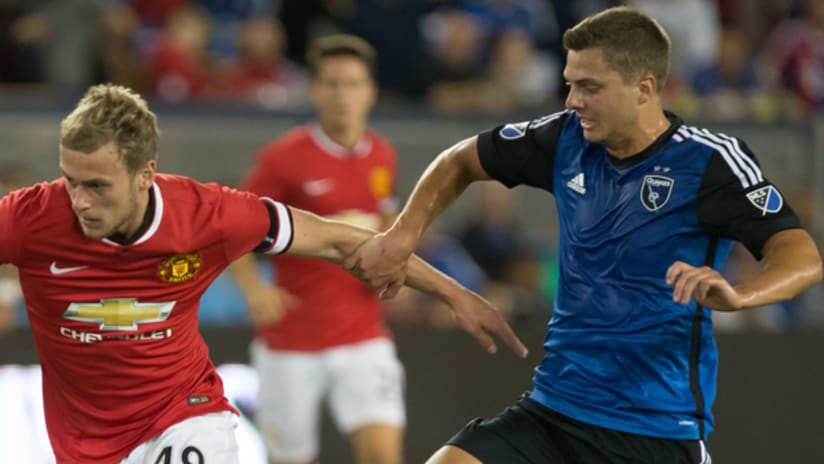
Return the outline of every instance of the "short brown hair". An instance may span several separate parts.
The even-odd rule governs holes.
[[[369,70],[371,78],[376,79],[376,50],[366,41],[356,36],[345,34],[336,34],[321,37],[312,42],[307,53],[307,64],[311,78],[316,78],[318,73],[320,63],[324,58],[343,56],[349,56],[357,58],[364,62]]]
[[[62,120],[60,127],[60,144],[69,149],[90,153],[111,142],[117,145],[120,159],[130,173],[135,173],[151,160],[155,160],[157,155],[157,143],[159,132],[156,115],[149,110],[145,100],[126,87],[110,84],[100,84],[90,88],[71,113]]]
[[[620,74],[626,83],[646,73],[652,74],[656,79],[658,93],[662,90],[669,71],[671,42],[669,36],[656,20],[631,7],[621,6],[610,8],[586,18],[563,34],[563,45],[566,50],[578,51],[597,47],[603,50],[606,63]]]

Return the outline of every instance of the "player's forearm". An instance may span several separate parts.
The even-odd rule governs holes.
[[[246,254],[232,263],[228,269],[230,275],[240,289],[244,294],[248,294],[255,289],[265,284],[261,279],[256,266],[254,254]]]
[[[424,232],[439,215],[458,198],[470,183],[477,179],[471,164],[473,160],[477,163],[477,148],[475,138],[470,138],[457,143],[440,154],[427,168],[413,190],[403,210],[388,233],[396,236],[400,245],[408,248],[409,252],[414,250]]]
[[[353,253],[362,243],[374,235],[374,231],[337,221],[321,217],[313,213],[290,206],[293,220],[293,241],[286,254],[318,258],[338,264],[346,257]]]
[[[407,274],[405,285],[433,296],[448,304],[450,299],[455,293],[463,289],[457,281],[439,271],[418,256],[413,254],[408,262]]]
[[[801,229],[793,229],[780,232],[771,238],[764,247],[764,265],[762,271],[751,278],[736,285],[735,289],[742,297],[743,309],[791,299],[807,288],[822,280],[822,261],[815,244],[806,232]]]

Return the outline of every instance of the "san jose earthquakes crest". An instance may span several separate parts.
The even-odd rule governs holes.
[[[665,176],[657,175],[645,175],[642,181],[640,196],[643,206],[650,211],[656,211],[663,207],[668,201],[670,197],[674,183],[673,179]]]

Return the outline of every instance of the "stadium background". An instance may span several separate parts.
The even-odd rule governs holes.
[[[209,1],[6,1],[0,7],[0,169],[0,192],[16,184],[57,178],[57,126],[88,84],[110,80],[133,86],[148,96],[161,124],[160,170],[233,185],[250,166],[260,146],[293,125],[312,120],[303,92],[302,51],[309,37],[331,31],[353,32],[370,40],[379,51],[382,99],[372,119],[373,126],[397,146],[399,155],[398,197],[403,201],[427,163],[442,149],[464,137],[501,123],[534,118],[562,108],[558,32],[595,9],[617,3],[608,1],[493,0]],[[793,203],[820,246],[824,241],[824,5],[823,1],[687,0],[676,2],[646,0],[631,3],[649,10],[669,29],[678,48],[665,104],[686,118],[688,123],[744,138],[753,149],[770,177]],[[494,282],[502,305],[533,352],[525,362],[503,352],[488,358],[464,335],[452,329],[439,308],[424,299],[386,308],[408,373],[407,462],[420,462],[471,417],[494,413],[528,388],[551,305],[555,232],[553,202],[545,193],[519,188],[510,193],[473,187],[437,224],[429,254],[446,270],[481,290]],[[720,366],[716,432],[709,442],[716,462],[824,462],[824,368],[824,294],[821,284],[790,303],[717,319]],[[462,259],[439,259],[461,250],[461,232],[485,216],[490,193],[510,215],[507,226],[523,235],[510,255],[526,263],[517,274],[486,269],[480,278],[465,269],[477,265]],[[241,297],[224,278],[203,298],[202,325],[215,362],[246,362],[250,332]],[[37,362],[19,303],[0,320],[0,364]],[[270,67],[263,79],[226,87],[224,74],[247,66],[249,44],[267,43],[274,36],[282,45],[265,50],[254,66]],[[349,453],[326,423],[322,463],[349,463]],[[746,255],[734,255],[726,272],[733,277],[753,268]],[[178,51],[172,37],[200,37]],[[192,63],[183,69],[161,58],[166,49],[176,50],[172,63]],[[511,46],[495,54],[501,42]]]

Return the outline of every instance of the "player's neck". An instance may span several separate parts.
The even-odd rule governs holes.
[[[335,143],[345,148],[350,150],[354,149],[363,138],[366,130],[365,126],[361,125],[335,126],[321,124],[321,128],[326,136]]]
[[[137,211],[133,219],[123,231],[120,231],[108,238],[112,241],[124,245],[132,243],[138,239],[149,227],[152,221],[155,210],[155,200],[153,190],[151,189],[140,193],[138,197]]]
[[[659,107],[640,113],[637,124],[627,133],[625,138],[617,143],[607,146],[609,154],[614,157],[620,159],[624,159],[635,155],[641,152],[652,144],[664,133],[669,129],[671,123],[660,107]]]

